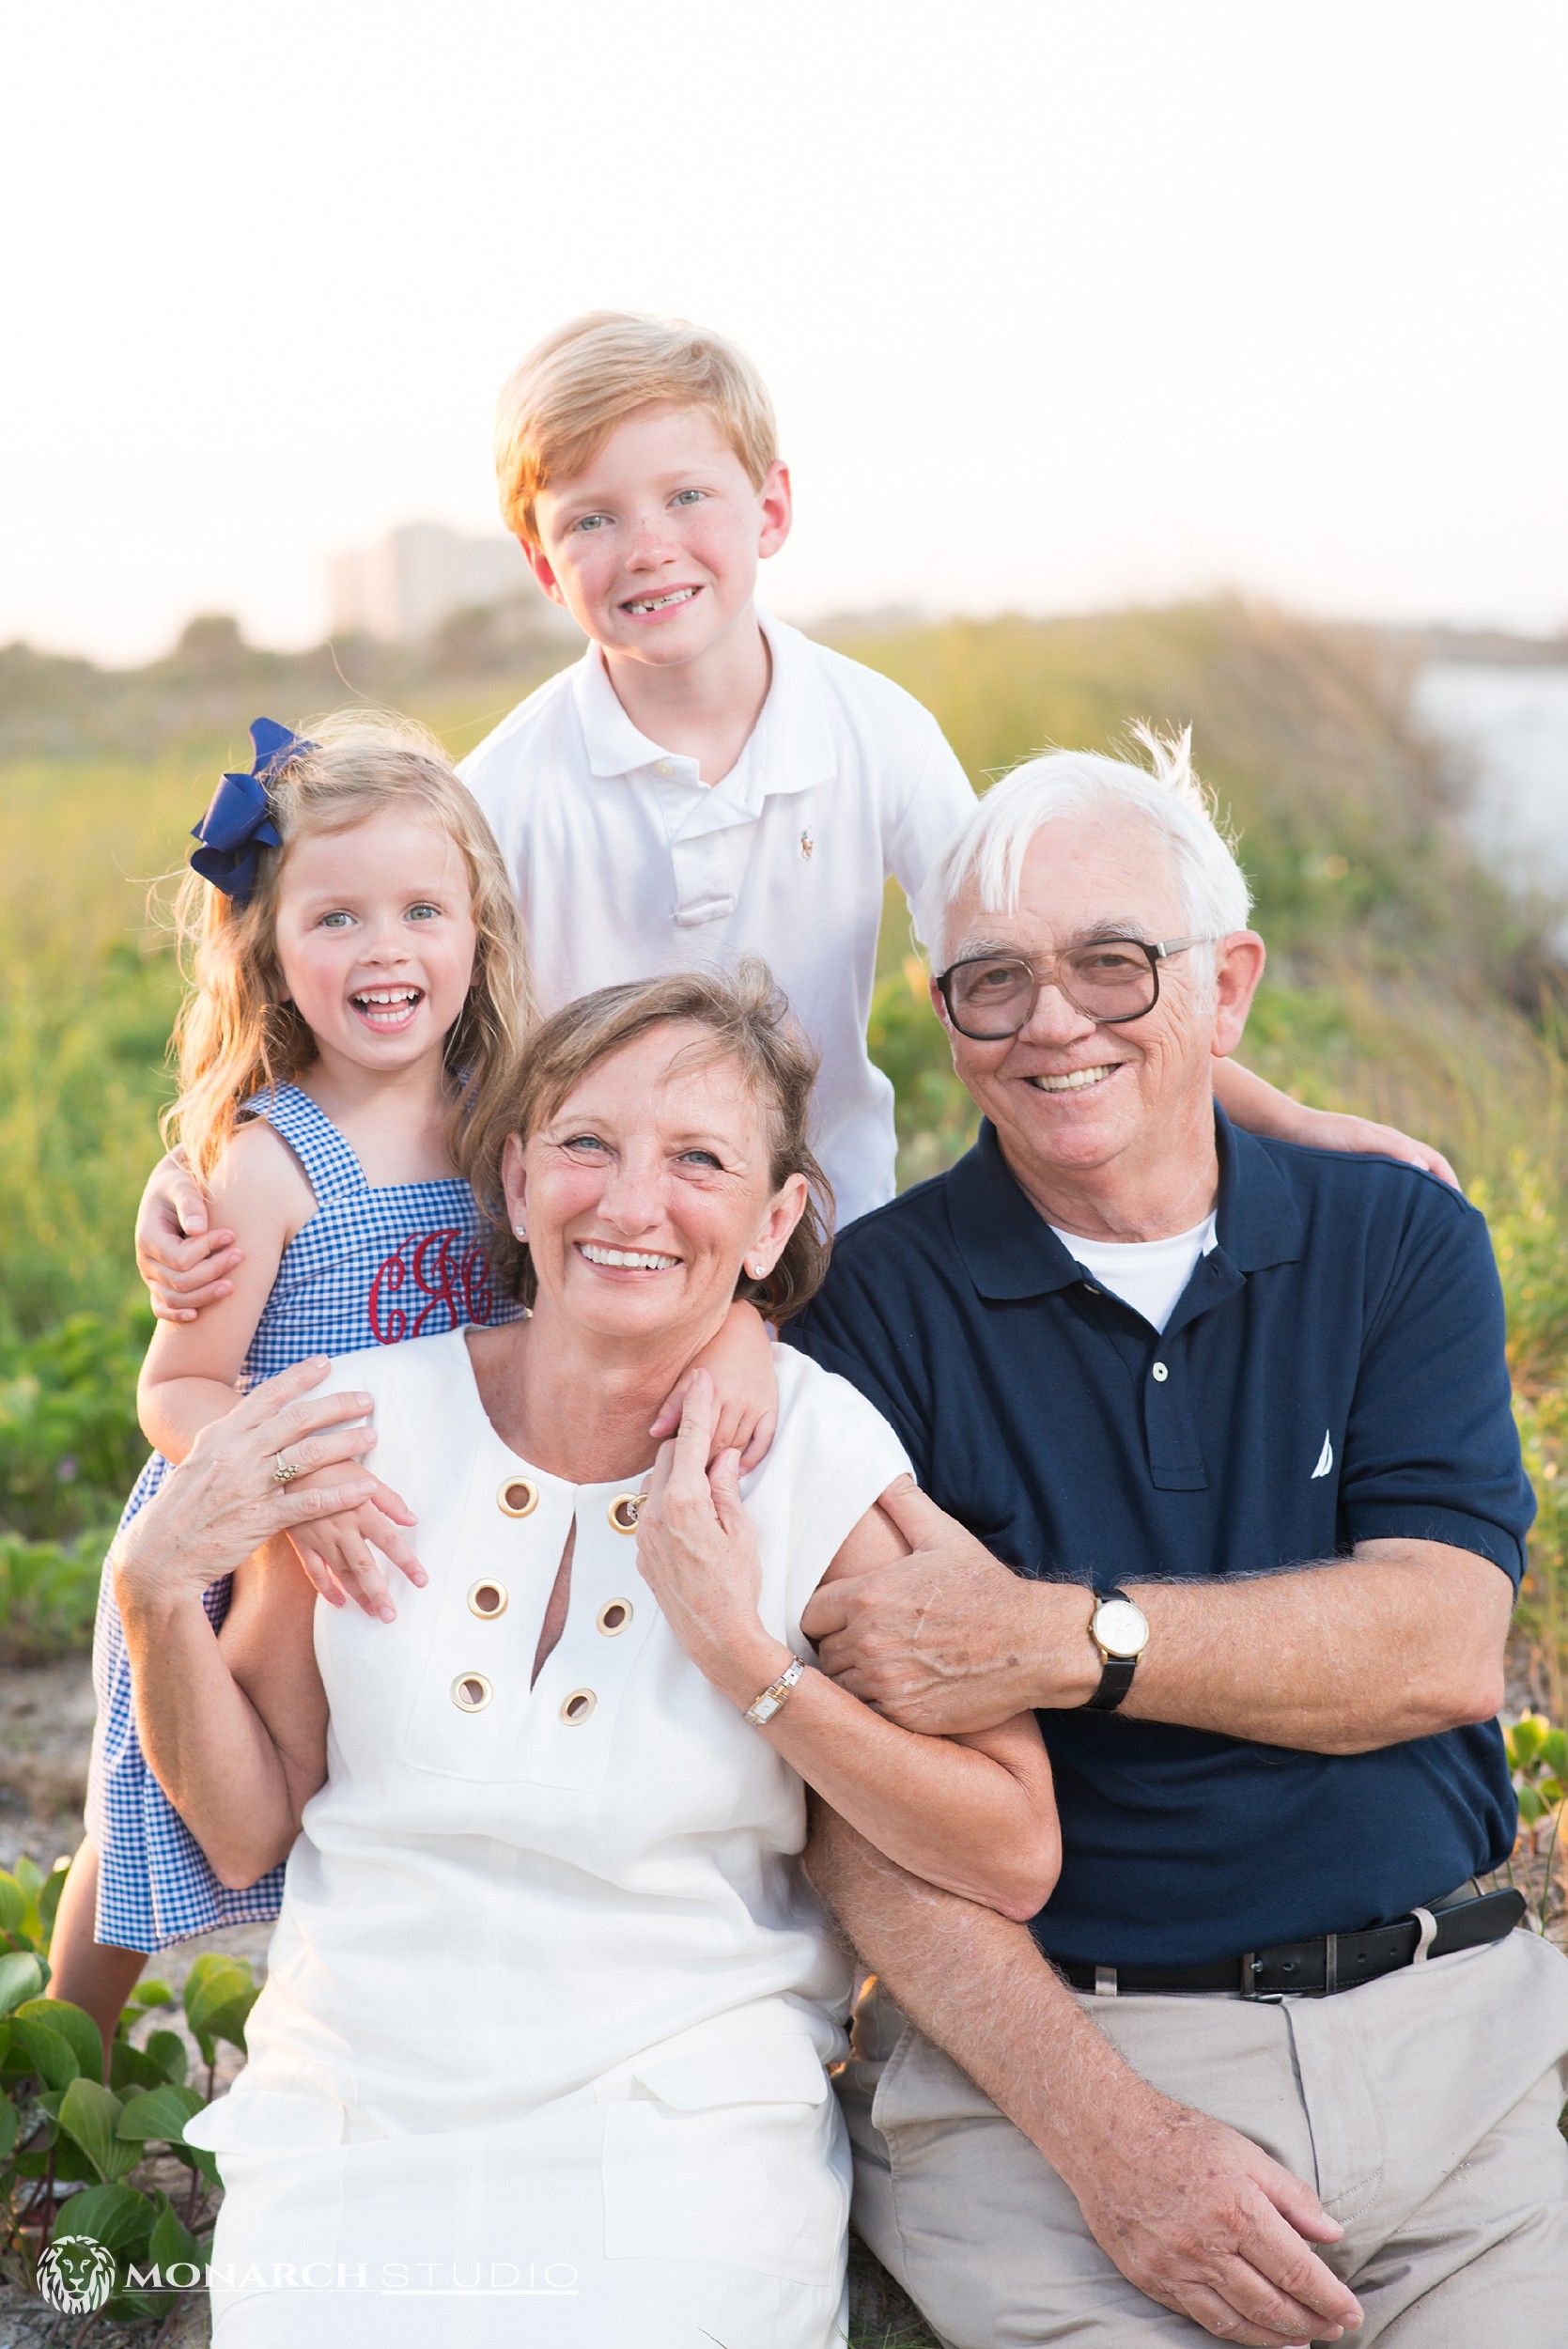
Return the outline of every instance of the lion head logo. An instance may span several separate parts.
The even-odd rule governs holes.
[[[37,2273],[38,2292],[48,2305],[62,2312],[89,2312],[101,2308],[113,2293],[116,2278],[114,2256],[106,2247],[91,2237],[62,2235],[49,2245],[39,2258]]]

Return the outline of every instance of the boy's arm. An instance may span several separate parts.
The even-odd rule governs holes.
[[[1228,1115],[1249,1131],[1327,1150],[1389,1156],[1407,1160],[1459,1189],[1456,1174],[1441,1153],[1397,1129],[1355,1115],[1310,1109],[1234,1061],[1217,1062],[1214,1075],[1215,1094]],[[932,722],[934,738],[920,776],[887,837],[888,863],[913,907],[931,865],[974,810],[974,793],[954,752]]]
[[[1328,1151],[1381,1155],[1405,1160],[1440,1177],[1456,1190],[1460,1188],[1455,1173],[1441,1153],[1396,1129],[1349,1113],[1315,1110],[1301,1103],[1234,1061],[1222,1058],[1213,1065],[1214,1096],[1232,1121],[1250,1132]]]
[[[161,1321],[190,1322],[204,1309],[229,1294],[229,1277],[242,1259],[232,1230],[211,1222],[207,1196],[187,1167],[181,1149],[167,1154],[152,1171],[139,1204],[135,1228],[135,1252],[138,1273],[147,1287],[154,1315]]]
[[[932,739],[919,777],[886,838],[887,865],[909,901],[911,912],[932,865],[975,810],[975,793],[958,760],[933,720]]]
[[[738,1299],[730,1308],[719,1333],[694,1358],[660,1409],[648,1432],[658,1440],[674,1435],[680,1423],[682,1404],[693,1373],[705,1368],[712,1377],[719,1414],[712,1456],[730,1448],[739,1452],[742,1474],[760,1465],[771,1443],[777,1423],[778,1397],[768,1329],[755,1306]]]

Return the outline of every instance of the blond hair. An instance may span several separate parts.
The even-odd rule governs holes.
[[[572,476],[594,460],[617,423],[637,411],[658,404],[699,408],[708,412],[758,490],[778,456],[776,425],[769,397],[753,364],[730,341],[684,320],[609,310],[587,313],[548,335],[527,355],[504,386],[496,410],[494,444],[501,509],[509,531],[538,546],[535,507],[538,493],[553,479]]]
[[[198,1178],[210,1178],[233,1136],[238,1112],[253,1095],[298,1077],[317,1057],[316,1040],[293,1004],[285,1001],[275,945],[279,885],[291,846],[303,838],[342,833],[391,807],[435,818],[466,863],[477,939],[473,978],[464,1006],[445,1040],[444,1060],[454,1091],[453,1143],[468,1121],[485,1114],[493,1093],[511,1090],[517,1050],[535,1012],[520,920],[509,876],[486,819],[433,735],[411,722],[381,713],[349,710],[307,723],[311,747],[266,783],[271,814],[283,846],[261,848],[256,886],[242,906],[191,870],[175,894],[174,919],[188,990],[174,1029],[180,1092],[161,1121],[166,1142],[179,1138]]]
[[[741,1266],[734,1292],[778,1323],[801,1310],[819,1287],[829,1259],[832,1190],[809,1144],[809,1121],[818,1057],[792,1021],[785,997],[760,958],[745,958],[731,978],[698,971],[600,988],[565,1006],[536,1027],[520,1060],[517,1088],[510,1100],[493,1093],[486,1117],[471,1120],[460,1138],[458,1160],[493,1231],[488,1249],[501,1287],[527,1305],[535,1299],[536,1278],[528,1248],[511,1231],[501,1176],[506,1143],[514,1136],[525,1143],[592,1068],[661,1026],[696,1026],[708,1034],[699,1059],[734,1062],[769,1125],[769,1183],[775,1193],[795,1173],[804,1175],[809,1190],[806,1206],[770,1274],[756,1281]]]

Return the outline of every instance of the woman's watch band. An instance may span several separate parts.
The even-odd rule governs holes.
[[[806,1670],[806,1659],[795,1654],[783,1672],[762,1691],[746,1710],[743,1717],[748,1722],[760,1727],[770,1721],[781,1709]]]
[[[1093,1591],[1094,1605],[1089,1625],[1089,1636],[1100,1657],[1102,1667],[1100,1682],[1081,1710],[1113,1711],[1122,1703],[1132,1685],[1137,1665],[1149,1639],[1149,1626],[1141,1611],[1121,1588],[1113,1586]]]

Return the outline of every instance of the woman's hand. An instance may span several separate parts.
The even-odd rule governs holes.
[[[682,1408],[699,1368],[710,1374],[715,1392],[715,1417],[708,1465],[712,1466],[721,1453],[734,1449],[739,1455],[739,1471],[743,1474],[760,1465],[770,1445],[777,1426],[778,1392],[768,1327],[753,1305],[739,1299],[732,1305],[717,1335],[695,1357],[662,1405],[648,1432],[657,1439],[672,1436],[681,1422]]]
[[[365,1613],[388,1624],[396,1619],[396,1610],[375,1554],[378,1550],[417,1588],[425,1587],[429,1578],[399,1529],[412,1528],[418,1520],[399,1496],[379,1480],[375,1480],[371,1498],[355,1510],[337,1513],[293,1531],[288,1537],[302,1568],[319,1596],[339,1609],[349,1596]]]
[[[706,1370],[690,1374],[675,1437],[662,1444],[638,1519],[638,1567],[688,1656],[709,1679],[744,1708],[788,1663],[790,1651],[765,1632],[756,1610],[761,1578],[756,1535],[739,1497],[740,1456],[732,1446],[708,1464],[719,1412],[712,1379]]]
[[[359,1464],[376,1441],[375,1430],[362,1422],[374,1398],[363,1393],[310,1394],[330,1368],[329,1357],[318,1357],[294,1366],[241,1399],[230,1412],[200,1432],[187,1459],[117,1538],[113,1554],[116,1594],[125,1613],[192,1599],[273,1537],[342,1512],[358,1510],[379,1488]],[[286,1483],[275,1478],[279,1457],[301,1473]]]
[[[229,1275],[242,1260],[243,1252],[235,1247],[236,1233],[229,1229],[209,1229],[209,1203],[179,1150],[164,1157],[150,1175],[138,1208],[135,1230],[136,1268],[147,1287],[154,1316],[163,1321],[193,1323],[202,1309],[231,1293]]]

